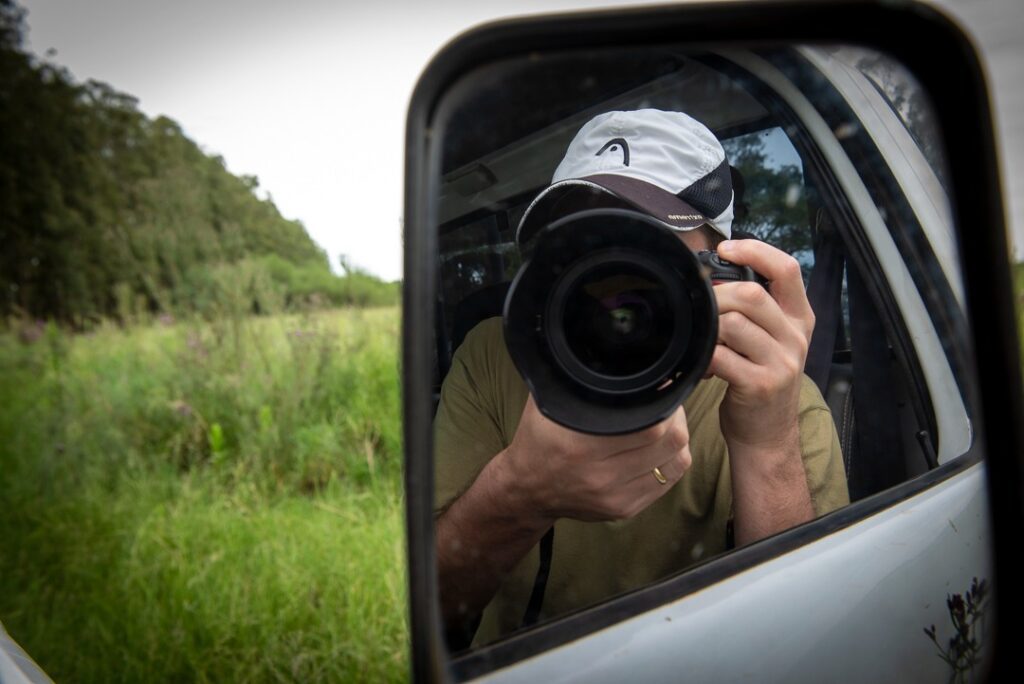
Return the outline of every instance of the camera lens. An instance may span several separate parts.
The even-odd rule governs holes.
[[[562,323],[568,348],[583,366],[600,375],[619,377],[636,375],[655,365],[667,350],[673,335],[674,319],[665,286],[653,273],[633,263],[606,262],[583,274],[572,286],[568,293]]]
[[[676,272],[658,261],[657,255],[631,248],[617,247],[589,251],[554,274],[543,325],[552,360],[573,381],[594,391],[620,395],[658,386],[670,376],[677,361],[689,345],[691,329],[691,304],[688,292]]]
[[[713,292],[696,256],[679,240],[678,235],[649,216],[625,209],[594,209],[571,214],[543,228],[510,287],[503,311],[505,342],[511,356],[543,415],[573,430],[597,434],[621,434],[641,429],[668,417],[699,381],[712,355],[717,338],[717,313]]]

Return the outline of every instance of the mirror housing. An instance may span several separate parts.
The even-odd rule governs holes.
[[[497,22],[469,31],[445,47],[426,69],[414,92],[409,111],[406,144],[405,231],[405,272],[403,292],[403,386],[412,671],[418,681],[445,681],[449,676],[438,608],[433,519],[432,395],[431,382],[433,333],[438,277],[436,262],[441,142],[436,125],[447,98],[461,77],[482,64],[548,50],[644,47],[661,44],[691,44],[853,43],[888,53],[912,71],[931,97],[938,115],[949,162],[951,202],[959,239],[967,306],[976,356],[981,427],[988,446],[987,471],[995,545],[996,614],[994,636],[994,677],[1014,669],[1011,637],[1015,615],[1022,606],[1022,590],[1014,580],[1024,572],[1015,548],[1024,519],[1020,495],[1024,481],[1024,428],[1018,339],[991,110],[983,72],[971,42],[952,21],[933,9],[914,2],[842,1],[836,2],[767,2],[702,4],[598,12]]]

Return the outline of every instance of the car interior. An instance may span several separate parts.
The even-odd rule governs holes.
[[[472,99],[453,112],[444,148],[438,259],[439,295],[436,307],[435,401],[454,353],[466,335],[479,321],[502,314],[505,295],[522,259],[515,240],[516,227],[531,198],[545,186],[574,133],[596,113],[618,109],[656,108],[686,112],[708,126],[721,139],[732,168],[736,213],[734,236],[764,240],[796,257],[801,264],[817,324],[804,372],[816,382],[832,411],[841,444],[851,496],[854,501],[891,487],[936,466],[934,416],[912,350],[870,255],[859,244],[857,222],[801,124],[768,87],[721,56],[713,54],[665,53],[603,55],[590,59],[572,56],[506,65],[499,79],[485,73]],[[521,116],[502,115],[513,107]]]

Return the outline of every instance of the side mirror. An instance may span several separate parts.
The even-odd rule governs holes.
[[[1022,571],[1014,546],[1021,530],[1022,449],[1019,351],[988,92],[974,49],[955,24],[917,3],[859,2],[768,2],[665,7],[501,22],[470,31],[443,49],[422,76],[411,103],[407,133],[403,367],[408,542],[413,673],[418,680],[468,679],[491,673],[522,677],[669,679],[685,669],[698,678],[729,679],[758,672],[761,679],[865,679],[959,675],[981,670],[993,676],[1014,670],[1009,640],[1022,595],[1014,580]],[[524,559],[530,577],[553,577],[531,621],[503,630],[495,614],[469,615],[456,628],[442,621],[434,523],[449,500],[435,501],[435,491],[461,492],[473,482],[437,482],[451,471],[435,472],[434,419],[445,378],[470,327],[488,315],[501,315],[504,293],[520,263],[515,227],[534,196],[547,185],[576,130],[598,113],[642,108],[685,111],[711,129],[734,161],[735,224],[798,258],[818,321],[804,370],[817,384],[838,429],[851,504],[817,512],[815,519],[737,549],[675,548],[665,539],[666,552],[689,557],[632,584],[620,579],[632,569],[611,550],[600,562],[612,588],[603,598],[544,613],[551,591],[574,592],[557,552],[534,547]],[[482,437],[464,440],[467,460],[508,446]],[[980,606],[980,581],[995,585],[995,598]],[[518,589],[523,606],[534,605],[529,583]],[[976,613],[985,636],[964,625]]]

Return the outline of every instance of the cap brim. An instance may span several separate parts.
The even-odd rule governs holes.
[[[584,178],[563,180],[551,185],[539,194],[528,207],[519,224],[516,236],[517,242],[524,245],[539,230],[553,221],[576,211],[587,209],[611,207],[626,207],[636,209],[660,221],[670,228],[688,231],[710,222],[709,218],[675,195],[651,183],[625,176],[613,174],[595,174]]]

